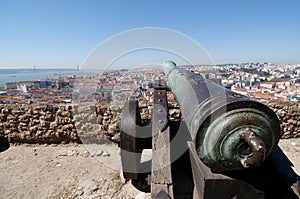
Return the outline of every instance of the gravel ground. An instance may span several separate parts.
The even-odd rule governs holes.
[[[280,140],[279,145],[280,147],[288,157],[293,164],[294,166],[294,170],[299,176],[300,174],[300,138],[293,138],[289,139],[284,139]]]
[[[106,166],[115,161],[114,157],[118,157],[117,151],[107,150],[90,150],[94,146],[76,145],[28,145],[24,144],[12,146],[7,150],[0,154],[0,198],[6,199],[11,198],[79,198],[85,199],[104,198],[150,198],[150,194],[146,194],[138,191],[131,184],[120,177],[120,171],[112,169]],[[280,146],[288,157],[293,162],[295,171],[300,175],[300,138],[296,139],[280,140]],[[104,163],[98,159],[107,159],[109,163]],[[119,169],[117,165],[114,169]]]
[[[93,154],[83,145],[59,145],[55,146],[51,145],[19,145],[17,146],[12,146],[6,151],[0,153],[0,198],[6,199],[11,198],[82,198],[86,199],[93,198],[149,198],[149,194],[145,194],[138,191],[128,182],[120,177],[120,172],[110,169],[98,160],[97,157],[109,158],[110,154],[106,151],[100,151]]]

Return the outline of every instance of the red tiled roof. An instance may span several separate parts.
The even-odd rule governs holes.
[[[276,97],[272,96],[274,95],[263,93],[258,92],[255,94],[257,98],[270,99],[276,99]]]
[[[249,91],[245,88],[235,88],[232,90],[239,92],[247,92]]]

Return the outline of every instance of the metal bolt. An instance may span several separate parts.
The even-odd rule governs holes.
[[[160,124],[164,123],[164,120],[160,120],[158,121]]]
[[[158,109],[158,112],[163,112],[163,110],[162,109]]]

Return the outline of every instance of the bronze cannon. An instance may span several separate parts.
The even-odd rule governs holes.
[[[297,198],[291,187],[295,182],[299,184],[299,177],[292,169],[292,164],[277,145],[281,136],[280,124],[276,115],[270,108],[263,104],[231,91],[200,75],[180,68],[173,61],[166,61],[162,68],[166,80],[155,81],[154,86],[152,113],[152,119],[150,123],[143,123],[139,112],[138,100],[134,99],[129,100],[125,103],[121,123],[121,137],[120,141],[122,166],[125,179],[132,180],[132,184],[138,189],[147,192],[151,192],[151,198],[249,198]],[[180,121],[171,121],[168,114],[169,108],[167,93],[172,93],[178,105],[182,116]],[[144,149],[152,149],[152,159],[146,163],[140,161]]]

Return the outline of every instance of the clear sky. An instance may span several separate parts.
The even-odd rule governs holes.
[[[284,64],[291,63],[300,63],[300,0],[288,0],[284,1],[268,0],[213,0],[199,1],[134,0],[19,0],[0,0],[0,68],[20,68],[36,66],[42,68],[74,67],[82,62],[93,48],[112,35],[134,28],[149,27],[159,27],[171,29],[181,32],[192,38],[205,48],[215,63],[242,62],[258,62],[267,61]]]

